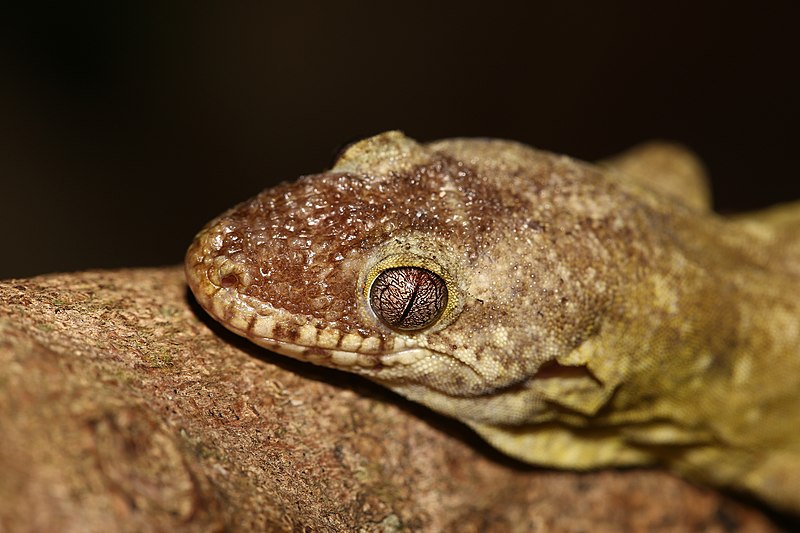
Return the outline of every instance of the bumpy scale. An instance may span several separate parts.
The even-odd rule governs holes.
[[[229,329],[281,354],[366,376],[409,398],[464,421],[500,450],[521,460],[547,466],[581,469],[623,465],[663,464],[697,481],[750,493],[781,509],[800,512],[800,203],[726,219],[711,212],[701,165],[682,148],[661,144],[646,145],[596,166],[503,140],[453,139],[421,145],[393,131],[352,144],[331,170],[274,187],[224,213],[200,232],[186,255],[187,280],[201,306]]]

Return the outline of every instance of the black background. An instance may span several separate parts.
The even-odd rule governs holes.
[[[421,141],[451,136],[500,136],[592,160],[652,137],[676,139],[694,148],[705,160],[713,178],[716,206],[725,211],[749,209],[800,197],[798,174],[798,13],[795,2],[533,2],[514,4],[487,1],[478,3],[257,2],[173,3],[63,2],[39,9],[29,5],[4,10],[0,41],[0,278],[66,270],[179,263],[192,235],[211,217],[274,182],[326,169],[339,146],[358,137],[397,127]]]

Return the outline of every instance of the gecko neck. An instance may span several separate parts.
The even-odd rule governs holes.
[[[720,232],[738,230],[735,224],[723,222],[705,225],[708,238],[698,237],[698,228],[693,228],[692,241],[678,242],[658,269],[641,279],[627,296],[626,318],[616,319],[607,336],[606,351],[624,355],[628,371],[612,398],[607,423],[632,427],[628,432],[629,441],[653,450],[658,459],[701,481],[758,492],[764,483],[782,483],[779,472],[770,472],[773,463],[786,466],[784,455],[796,457],[800,454],[800,432],[786,432],[785,424],[800,417],[800,277],[780,266],[780,261],[762,261],[772,252],[756,239],[720,239]],[[683,265],[681,269],[672,268],[678,261]],[[768,448],[772,455],[762,454]]]

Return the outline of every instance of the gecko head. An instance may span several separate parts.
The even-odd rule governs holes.
[[[585,320],[563,317],[565,293],[552,290],[556,280],[544,273],[537,278],[541,291],[528,294],[533,255],[518,252],[532,243],[517,241],[520,234],[530,241],[543,227],[536,222],[516,219],[514,213],[531,213],[530,205],[510,187],[499,186],[456,154],[421,145],[393,131],[355,143],[342,154],[332,170],[273,187],[221,215],[200,231],[188,251],[185,265],[188,282],[200,305],[230,330],[282,355],[367,376],[411,398],[446,412],[453,404],[451,399],[481,397],[523,382],[559,350],[555,347],[574,341],[547,321],[560,320],[574,329],[585,328]],[[546,315],[551,302],[560,306],[559,317]],[[538,304],[543,311],[536,321],[527,312]],[[510,242],[507,232],[522,230]]]
[[[391,380],[408,378],[408,374],[441,374],[435,367],[445,364],[452,367],[447,374],[474,373],[468,365],[449,363],[450,357],[430,350],[424,339],[448,326],[463,309],[467,292],[458,242],[465,232],[461,182],[468,174],[458,163],[435,157],[422,146],[394,131],[353,144],[343,152],[330,172],[300,178],[297,182],[274,187],[224,213],[200,232],[186,255],[187,281],[202,306],[229,329],[279,353],[307,361]]]

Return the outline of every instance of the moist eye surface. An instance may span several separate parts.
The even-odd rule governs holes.
[[[448,291],[445,281],[435,273],[424,268],[407,266],[386,269],[375,278],[370,288],[369,297],[370,306],[377,317],[388,326],[394,329],[406,331],[420,330],[430,326],[436,322],[446,308],[448,300]]]

